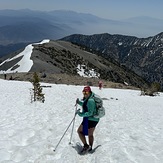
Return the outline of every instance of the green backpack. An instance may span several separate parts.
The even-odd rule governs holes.
[[[94,100],[96,104],[96,110],[93,117],[98,118],[102,118],[105,114],[105,108],[103,106],[103,101],[101,97],[99,95],[95,94],[91,97],[94,99]]]

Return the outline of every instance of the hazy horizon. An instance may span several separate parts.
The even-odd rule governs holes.
[[[72,0],[66,1],[68,0],[59,0],[61,1],[53,0],[46,0],[48,1],[37,0],[33,1],[25,0],[22,3],[22,0],[13,0],[15,1],[7,0],[0,0],[1,5],[0,6],[0,10],[7,9],[12,9],[16,10],[23,9],[28,9],[42,11],[63,10],[70,10],[81,13],[87,13],[95,15],[102,18],[110,19],[114,19],[118,20],[123,19],[127,19],[131,17],[146,16],[155,18],[159,19],[163,19],[163,10],[162,12],[163,1],[159,0],[139,0],[135,1],[131,0],[122,0],[124,1],[118,0],[104,0],[98,1],[100,0],[88,1],[84,0],[80,1]]]

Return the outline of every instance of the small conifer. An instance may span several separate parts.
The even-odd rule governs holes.
[[[45,99],[44,94],[42,92],[42,87],[41,87],[39,82],[40,82],[39,78],[36,72],[33,74],[33,80],[31,82],[33,85],[33,90],[32,88],[33,92],[33,97],[31,101],[40,101],[44,103]]]

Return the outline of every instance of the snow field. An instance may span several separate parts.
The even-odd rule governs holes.
[[[51,85],[51,88],[43,88],[43,92],[45,93],[45,103],[36,102],[34,103],[30,103],[30,89],[32,88],[32,84],[28,82],[10,81],[0,80],[0,100],[1,98],[0,107],[1,112],[0,117],[0,162],[5,163],[13,163],[17,162],[26,163],[65,163],[69,162],[73,163],[82,162],[88,163],[93,162],[122,163],[159,163],[163,162],[163,117],[162,119],[163,111],[163,93],[156,97],[140,96],[140,91],[113,89],[105,88],[100,90],[96,87],[92,87],[93,92],[99,94],[104,99],[104,105],[106,109],[106,116],[101,119],[95,131],[95,139],[94,146],[96,149],[95,153],[82,156],[78,155],[76,151],[69,144],[72,127],[71,125],[55,152],[52,151],[56,146],[72,119],[74,115],[76,97],[82,98],[82,92],[83,86],[61,85],[41,83],[44,85]],[[76,132],[77,129],[82,120],[78,115],[75,120],[74,130],[72,140],[72,145],[80,141]]]

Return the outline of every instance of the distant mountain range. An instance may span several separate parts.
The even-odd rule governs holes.
[[[63,57],[59,58],[53,53],[65,55],[69,57],[68,53],[71,52],[70,56],[80,55],[77,53],[79,52],[71,51],[71,46],[65,48],[61,43],[62,50],[57,51],[52,42],[52,40],[58,40],[60,39],[71,42],[80,46],[82,50],[86,50],[92,53],[97,54],[102,58],[102,63],[105,67],[98,67],[96,61],[94,65],[88,64],[90,68],[96,69],[98,73],[102,76],[102,78],[117,82],[122,82],[126,81],[131,84],[137,86],[143,85],[143,83],[152,82],[160,82],[163,89],[163,32],[162,34],[163,26],[163,20],[146,17],[137,17],[119,21],[115,20],[103,19],[93,15],[61,10],[48,12],[34,11],[26,9],[27,10],[0,10],[0,57],[10,53],[14,52],[14,55],[19,53],[13,51],[24,49],[28,44],[46,39],[51,39],[51,44],[46,45],[49,47],[39,47],[34,48],[34,54],[37,59],[43,58],[41,63],[44,62],[42,69],[47,66],[49,69],[56,70],[60,72],[73,73],[75,72],[73,65],[77,66],[77,63],[69,61]],[[92,63],[87,57],[80,61],[85,61],[88,63]],[[5,66],[3,65],[0,69],[4,69]],[[44,54],[48,57],[44,59]],[[133,74],[134,71],[134,77],[128,73]],[[1,57],[1,61],[5,60]]]
[[[119,20],[103,19],[93,15],[89,14],[79,13],[71,11],[59,10],[52,11],[46,12],[29,10],[25,9],[23,10],[0,10],[0,52],[0,56],[6,55],[10,51],[14,50],[10,44],[22,44],[22,48],[24,47],[23,44],[36,42],[40,41],[44,39],[48,39],[55,40],[73,34],[83,34],[88,35],[104,33],[117,34],[134,36],[139,37],[146,37],[153,36],[163,31],[163,20],[156,19],[148,17],[140,17],[132,18],[124,20]]]

